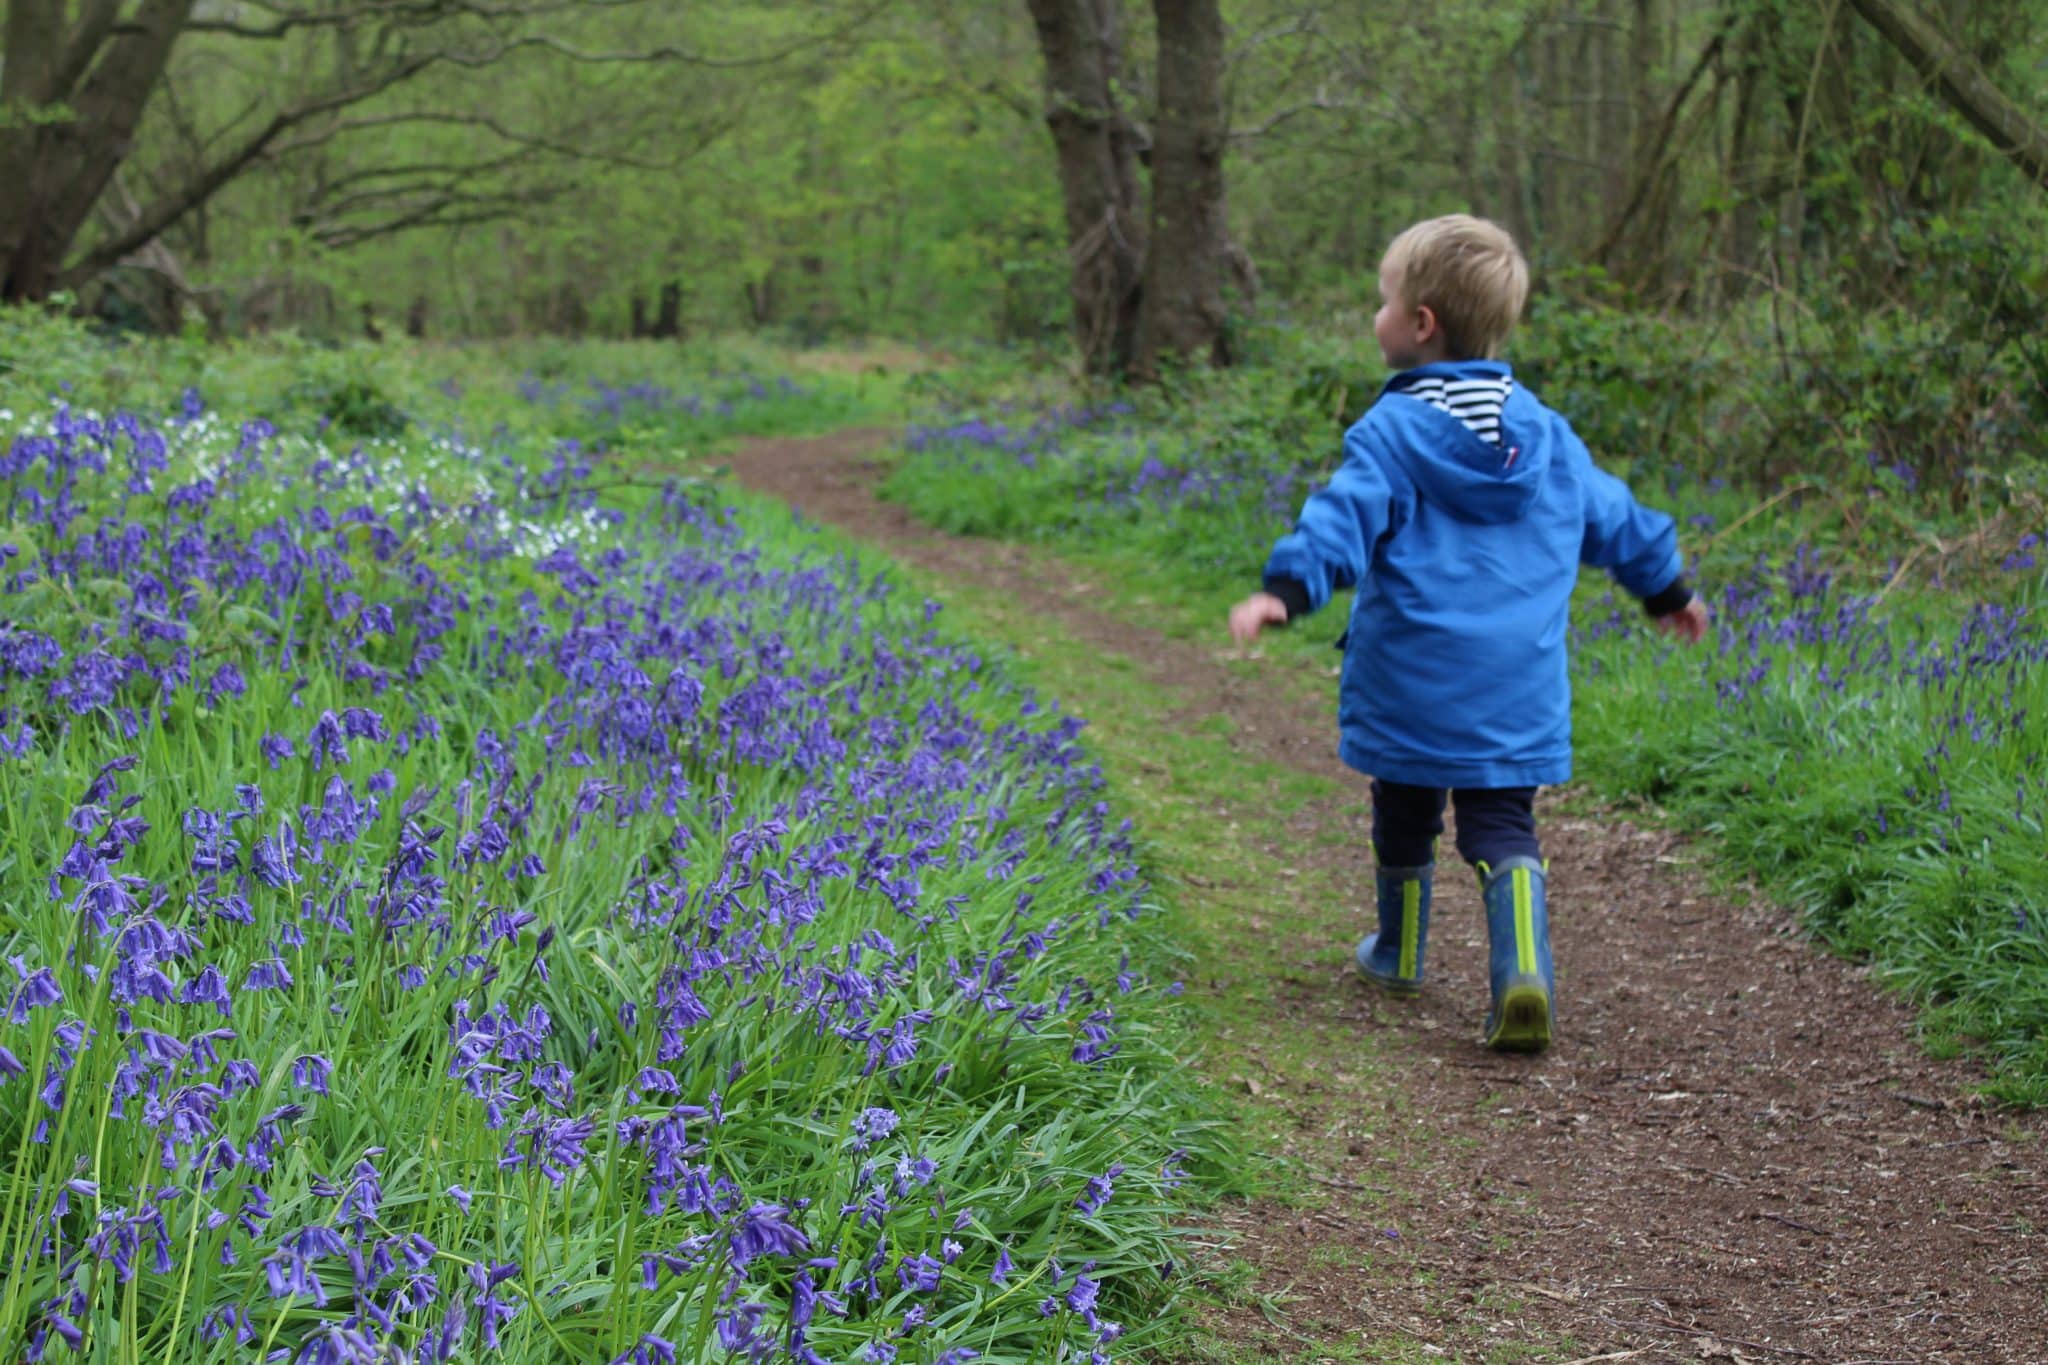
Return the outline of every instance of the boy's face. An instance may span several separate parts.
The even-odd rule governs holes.
[[[1386,365],[1397,370],[1410,369],[1438,357],[1433,354],[1431,344],[1442,336],[1432,309],[1411,307],[1401,298],[1399,278],[1381,270],[1378,288],[1383,303],[1374,319],[1374,332]]]

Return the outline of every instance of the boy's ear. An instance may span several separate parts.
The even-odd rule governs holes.
[[[1433,309],[1426,305],[1418,305],[1415,310],[1417,322],[1417,342],[1425,344],[1440,335],[1440,327],[1438,319]]]

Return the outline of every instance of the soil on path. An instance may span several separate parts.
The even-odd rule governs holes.
[[[1540,1059],[1493,1056],[1475,1038],[1485,995],[1483,920],[1470,878],[1439,878],[1428,989],[1417,1002],[1383,1002],[1351,976],[1347,951],[1362,922],[1355,902],[1293,915],[1262,976],[1188,982],[1189,994],[1270,986],[1275,1026],[1327,1039],[1326,1066],[1266,1080],[1329,1204],[1308,1210],[1255,1203],[1226,1206],[1220,1220],[1282,1313],[1225,1312],[1215,1330],[1250,1347],[1302,1354],[1302,1342],[1422,1342],[1426,1354],[1486,1360],[1538,1341],[1587,1361],[2048,1362],[2048,1187],[2040,1118],[2003,1111],[1975,1097],[1969,1064],[1931,1061],[1916,1045],[1911,1013],[1854,966],[1813,949],[1778,907],[1716,898],[1692,864],[1702,853],[1675,836],[1612,816],[1576,817],[1545,811],[1556,958],[1564,985],[1558,1044]],[[1331,716],[1201,649],[1094,611],[1053,557],[1026,547],[943,536],[874,496],[879,470],[868,458],[889,433],[845,432],[821,438],[751,442],[730,461],[739,481],[928,571],[1007,593],[1070,635],[1130,658],[1183,706],[1231,717],[1239,744],[1305,770],[1336,775]],[[1305,836],[1285,851],[1290,862],[1340,857],[1363,888],[1366,861]],[[1375,1053],[1393,1084],[1361,1088],[1346,1061]]]

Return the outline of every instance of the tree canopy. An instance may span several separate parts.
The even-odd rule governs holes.
[[[628,0],[271,0],[227,6],[191,0],[9,0],[0,72],[0,293],[29,298],[68,288],[166,319],[199,314],[217,329],[403,327],[441,335],[776,326],[801,339],[845,332],[991,336],[1063,346],[1075,333],[1079,266],[1119,260],[1117,291],[1185,295],[1183,313],[1214,324],[1164,344],[1222,360],[1257,280],[1269,308],[1363,301],[1381,244],[1414,216],[1460,208],[1500,219],[1526,244],[1547,287],[1591,290],[1651,306],[1706,310],[1761,292],[1824,286],[1850,298],[1904,298],[1947,287],[1992,308],[2013,307],[2044,281],[2048,8],[2027,0],[1540,0],[1447,4],[1030,0],[984,5],[844,0],[679,6]],[[1078,204],[1063,137],[1108,129],[1106,185],[1123,198],[1115,241],[1085,236],[1104,216]],[[1074,86],[1054,37],[1083,34],[1099,88]],[[1190,274],[1192,242],[1223,264]],[[1145,240],[1171,239],[1146,276]]]

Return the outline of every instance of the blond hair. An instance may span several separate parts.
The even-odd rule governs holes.
[[[1408,308],[1429,307],[1436,316],[1453,358],[1493,358],[1520,316],[1529,290],[1528,264],[1510,234],[1491,221],[1460,214],[1425,220],[1405,229],[1388,247],[1380,267],[1386,286]]]

